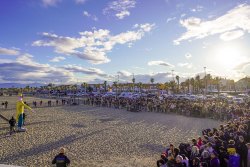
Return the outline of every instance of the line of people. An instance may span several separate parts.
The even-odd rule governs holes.
[[[129,111],[137,111],[160,112],[167,113],[171,112],[188,116],[203,117],[207,117],[220,120],[225,121],[242,116],[246,115],[250,107],[250,103],[238,104],[233,103],[229,103],[226,101],[221,99],[192,101],[183,99],[176,99],[170,98],[160,99],[156,97],[154,98],[149,98],[145,97],[133,99],[129,98],[122,98],[109,96],[109,97],[94,96],[84,97],[83,103],[86,105],[89,105],[101,107],[107,107],[121,109],[125,109]]]

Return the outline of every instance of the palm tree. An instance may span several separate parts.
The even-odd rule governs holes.
[[[85,82],[80,86],[84,87],[85,91],[86,94],[87,88],[87,83]]]
[[[169,87],[169,83],[167,81],[165,84],[164,82],[164,87],[167,92],[168,92]]]
[[[150,80],[151,84],[150,89],[152,89],[152,86],[154,82],[154,78],[150,78]]]
[[[187,83],[185,82],[181,82],[180,84],[180,88],[181,92],[186,93],[186,91]]]
[[[169,86],[170,86],[173,93],[175,93],[175,89],[176,85],[175,81],[170,81]]]
[[[192,88],[192,93],[195,93],[195,80],[196,79],[192,78],[190,80]]]
[[[150,81],[152,85],[154,82],[154,78],[151,78]]]
[[[180,77],[177,75],[176,74],[177,85],[178,83],[177,92],[178,94],[179,92],[179,85],[180,85],[179,81]]]
[[[135,78],[133,76],[132,80],[133,86],[133,93],[135,89]]]
[[[107,81],[104,81],[104,90],[106,94],[107,91]]]
[[[142,82],[139,82],[138,85],[140,92],[141,93],[142,86]]]
[[[215,83],[217,86],[218,96],[220,93],[220,78],[219,77],[215,77]]]
[[[116,89],[116,97],[117,95],[117,85],[118,87],[117,82],[116,80],[114,83],[113,81],[113,85]]]
[[[195,78],[197,85],[197,92],[199,92],[201,87],[201,85],[200,76],[198,74]]]
[[[190,93],[190,79],[187,79],[185,82],[188,89],[188,93]]]
[[[205,82],[205,89],[209,89],[208,88],[208,85],[211,90],[210,84],[212,83],[210,83],[213,78],[212,78],[211,74],[207,74],[204,78],[205,80],[204,84]],[[206,91],[207,91],[208,90],[206,90]]]

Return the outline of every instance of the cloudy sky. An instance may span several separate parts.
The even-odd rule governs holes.
[[[152,76],[156,82],[165,82],[172,79],[172,70],[174,75],[179,75],[182,80],[193,77],[198,74],[204,75],[204,66],[207,72],[215,76],[220,76],[237,80],[242,77],[250,74],[250,1],[234,0],[116,0],[0,0],[0,83],[14,82],[19,83],[71,83],[82,82],[101,83],[105,80],[112,82],[119,78],[119,82],[131,82],[134,73],[136,82],[149,82]]]

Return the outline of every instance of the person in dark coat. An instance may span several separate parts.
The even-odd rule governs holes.
[[[218,157],[220,161],[220,166],[223,167],[227,167],[227,161],[226,163],[225,159],[228,159],[228,154],[226,150],[222,145],[219,149],[219,156]]]
[[[161,154],[161,159],[157,161],[157,167],[159,167],[166,164],[168,160],[167,158],[167,154],[165,152]]]
[[[244,140],[243,136],[239,136],[239,143],[238,143],[236,148],[237,152],[240,156],[240,161],[241,167],[247,167],[247,163],[248,159],[247,154],[248,156],[248,149]]]
[[[68,158],[65,154],[65,150],[64,148],[60,148],[59,154],[55,156],[55,157],[52,162],[52,164],[56,164],[56,167],[66,167],[70,164],[70,160]]]
[[[195,157],[192,161],[190,166],[193,167],[200,167],[200,159],[197,157]]]
[[[9,121],[10,129],[10,134],[11,136],[13,132],[15,132],[14,126],[15,128],[16,121],[13,116],[12,117]]]
[[[210,167],[220,167],[220,162],[218,156],[218,154],[214,151],[213,151],[210,156],[211,156],[210,165]]]
[[[186,167],[186,163],[184,162],[183,161],[183,157],[180,155],[178,155],[177,154],[176,159],[175,167]]]

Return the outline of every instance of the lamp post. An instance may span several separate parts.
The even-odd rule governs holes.
[[[119,77],[119,73],[117,76],[117,87],[116,88],[118,89]],[[118,93],[117,91],[116,94]]]
[[[207,82],[206,71],[206,67],[204,67],[205,79],[205,89],[204,93],[206,96],[207,92]]]
[[[135,81],[134,72],[133,74],[132,82],[133,84],[133,94],[135,90]]]

